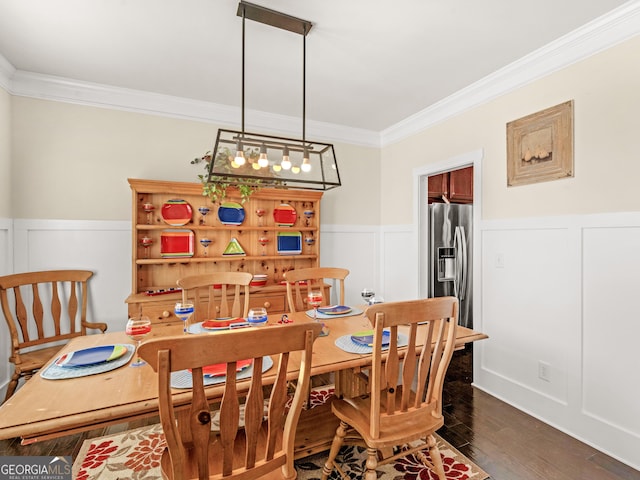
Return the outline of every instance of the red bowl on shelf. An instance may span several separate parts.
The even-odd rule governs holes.
[[[253,286],[257,287],[266,285],[268,278],[269,277],[265,274],[255,274],[253,277],[252,281],[250,282],[250,286]]]

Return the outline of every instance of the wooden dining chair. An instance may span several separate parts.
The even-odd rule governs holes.
[[[210,319],[232,317],[247,317],[249,308],[249,285],[253,277],[252,273],[242,272],[215,272],[211,273],[183,277],[177,280],[178,287],[182,288],[183,303],[190,299],[194,304],[195,310],[193,322],[200,322]]]
[[[446,479],[439,450],[433,433],[445,424],[442,414],[442,391],[445,375],[453,353],[458,319],[458,300],[454,297],[440,297],[410,301],[394,302],[372,305],[365,310],[365,315],[373,325],[372,365],[370,372],[370,393],[356,398],[346,399],[335,399],[332,403],[332,411],[340,421],[322,475],[323,480],[336,468],[342,477],[346,478],[335,461],[337,454],[345,441],[363,443],[367,449],[365,480],[376,480],[376,466],[388,463],[412,453],[442,480]],[[399,347],[399,334],[407,341],[407,347]],[[384,330],[389,331],[387,348],[383,344]],[[421,451],[428,447],[430,462]]]
[[[345,293],[344,289],[345,279],[350,273],[348,269],[333,267],[315,267],[290,270],[284,273],[284,278],[286,282],[287,298],[290,312],[303,311],[307,310],[306,301],[308,292],[314,289],[319,289],[323,291],[323,305],[330,305],[330,298],[329,294],[324,294],[330,290],[325,287],[327,280],[335,282],[338,290],[339,305],[345,305]]]
[[[11,353],[8,361],[14,364],[14,371],[7,387],[5,401],[13,395],[21,378],[27,380],[57,354],[64,344],[75,337],[87,334],[88,328],[106,332],[107,323],[91,323],[86,320],[87,314],[88,294],[87,281],[94,273],[84,270],[56,270],[20,273],[0,277],[0,302],[9,331],[11,343]]]
[[[143,342],[139,348],[139,354],[158,373],[159,409],[167,446],[161,460],[162,475],[172,480],[220,478],[245,480],[262,478],[295,479],[296,473],[293,462],[295,434],[304,399],[303,393],[308,385],[311,365],[312,346],[320,331],[320,325],[311,322],[262,328],[251,328],[219,332],[214,335],[200,335],[178,336],[153,339]],[[223,388],[220,410],[219,431],[211,431],[211,413],[203,378],[203,366],[225,364],[226,381],[217,387]],[[188,409],[177,411],[173,404],[171,382],[171,372],[191,370],[192,396]],[[287,411],[287,371],[292,363],[299,366],[298,383],[303,389],[295,392],[291,405]],[[247,359],[252,359],[250,378],[240,381],[236,379],[237,364]],[[276,378],[272,385],[266,415],[264,408],[264,374]],[[273,366],[263,373],[267,355],[273,359]],[[240,411],[244,405],[244,427],[239,427]]]

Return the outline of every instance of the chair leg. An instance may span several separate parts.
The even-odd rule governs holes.
[[[367,448],[367,454],[368,454],[366,462],[366,470],[364,480],[377,480],[377,475],[376,470],[378,463],[377,457],[378,455],[378,450],[374,448]]]
[[[4,402],[6,402],[15,392],[16,391],[20,376],[20,372],[14,371],[9,383],[8,383]]]
[[[441,457],[439,450],[437,446],[437,441],[433,435],[429,435],[427,439],[427,444],[431,462],[433,465],[435,472],[441,480],[446,480],[444,469]]]
[[[341,422],[336,431],[330,450],[329,455],[323,468],[322,473],[321,479],[326,480],[331,473],[334,467],[334,463],[338,453],[344,441],[346,434],[348,426],[349,425],[342,421]]]

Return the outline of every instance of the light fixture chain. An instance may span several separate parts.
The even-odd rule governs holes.
[[[246,17],[245,14],[245,10],[243,7],[242,24],[242,79],[241,106],[242,110],[241,115],[241,131],[244,136],[245,129],[245,21]]]
[[[306,141],[306,26],[304,26],[303,41],[303,84],[302,88],[303,92],[303,100],[302,122],[302,140],[304,145]]]

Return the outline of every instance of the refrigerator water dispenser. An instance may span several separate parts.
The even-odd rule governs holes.
[[[455,248],[451,247],[439,247],[437,250],[437,277],[438,281],[453,281],[455,277]]]

